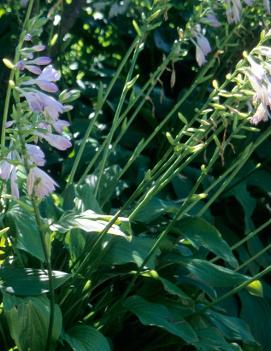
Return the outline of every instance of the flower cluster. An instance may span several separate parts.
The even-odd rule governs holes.
[[[16,79],[13,90],[16,103],[13,110],[12,120],[8,121],[5,126],[10,140],[9,148],[5,155],[0,162],[0,178],[6,181],[10,180],[12,196],[19,198],[19,190],[17,177],[18,169],[23,165],[27,172],[27,190],[28,194],[41,198],[45,197],[56,189],[57,183],[44,171],[40,167],[45,166],[45,155],[38,144],[41,141],[45,141],[55,148],[62,151],[71,147],[71,142],[63,133],[64,129],[69,126],[69,122],[65,120],[60,119],[60,115],[72,109],[71,105],[64,105],[69,99],[70,95],[66,93],[60,95],[61,101],[58,100],[52,95],[58,92],[58,88],[57,83],[60,78],[60,74],[51,64],[51,59],[46,56],[34,57],[45,50],[45,46],[41,44],[31,46],[32,38],[31,34],[27,34],[24,39],[26,45],[21,51],[21,59],[14,64],[15,74]]]
[[[191,31],[191,40],[196,48],[196,60],[199,66],[203,65],[207,62],[206,58],[208,54],[212,51],[210,43],[206,36],[206,30],[201,28],[201,26],[198,22]],[[241,0],[224,0],[225,9],[226,13],[226,17],[229,24],[236,24],[240,22],[242,13],[243,7]],[[212,8],[208,8],[205,12],[204,17],[200,19],[200,23],[210,26],[215,28],[220,27],[221,23],[218,19],[216,14]],[[270,0],[263,0],[263,4],[266,12],[269,14],[271,13],[270,8]],[[242,0],[248,6],[252,6],[255,0]]]
[[[246,70],[246,74],[252,87],[254,91],[253,102],[257,107],[256,112],[251,118],[250,122],[255,125],[262,121],[267,121],[270,114],[269,112],[271,108],[271,65],[268,60],[264,60],[260,63],[256,61],[256,57],[253,56],[254,53],[260,55],[260,58],[265,57],[271,59],[271,48],[264,46],[260,46],[254,50],[252,54],[247,57],[250,66]]]

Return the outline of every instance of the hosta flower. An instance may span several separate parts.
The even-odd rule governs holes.
[[[58,91],[58,87],[57,86],[54,82],[58,81],[60,78],[60,74],[51,65],[46,67],[45,67],[37,78],[28,80],[28,81],[23,82],[23,85],[31,85],[35,84],[39,86],[39,88],[47,92],[54,93]]]
[[[270,6],[270,0],[263,0],[264,6],[265,9],[268,14],[270,14],[271,13]]]
[[[45,162],[45,155],[39,146],[31,144],[26,144],[26,147],[30,162],[33,164],[40,166],[44,166]]]
[[[247,57],[250,67],[246,71],[249,81],[254,91],[254,95],[253,99],[254,103],[258,105],[256,112],[251,118],[250,121],[252,124],[256,125],[262,121],[267,121],[269,116],[269,110],[271,107],[271,82],[270,78],[271,72],[271,66],[267,63],[264,65],[257,63],[251,55]],[[264,47],[262,49],[261,47],[254,50],[261,53],[261,55],[267,54],[267,58],[271,52]]]
[[[37,92],[24,92],[23,95],[26,99],[30,108],[33,112],[43,112],[54,120],[57,120],[60,114],[64,112],[64,105],[63,105],[54,98],[45,94],[41,92],[35,91]]]
[[[260,104],[257,109],[255,114],[254,114],[250,120],[250,122],[254,125],[256,125],[262,121],[267,121],[269,113],[266,107],[261,103]]]
[[[41,140],[45,141],[57,149],[63,151],[73,146],[68,138],[62,135],[65,128],[69,126],[69,122],[64,120],[59,119],[60,114],[71,110],[72,106],[68,105],[64,105],[54,97],[41,91],[42,90],[48,93],[55,93],[59,90],[55,83],[60,79],[60,74],[51,64],[51,58],[44,56],[34,58],[34,55],[46,49],[43,44],[38,44],[31,47],[22,48],[21,53],[21,58],[16,65],[19,76],[21,71],[27,71],[38,76],[36,77],[24,77],[18,80],[15,75],[15,82],[21,84],[17,87],[21,97],[25,98],[26,102],[16,102],[20,105],[20,116],[24,130],[25,136],[25,140],[32,140],[37,143]],[[22,146],[21,155],[17,151],[8,153],[7,158],[0,162],[0,178],[6,181],[10,179],[11,192],[15,197],[19,197],[16,168],[14,160],[25,167],[29,173],[27,177],[27,191],[30,196],[33,195],[42,198],[55,190],[57,183],[45,172],[40,167],[45,166],[45,155],[41,148],[35,144],[26,143]],[[10,131],[12,137],[15,142],[14,145],[21,145],[21,138],[17,138],[20,132],[17,127],[18,118],[18,114],[14,114],[16,118],[6,123],[6,128],[11,128]],[[32,35],[30,34],[25,37],[25,41],[32,41]]]
[[[59,150],[63,151],[71,147],[72,145],[70,141],[65,137],[60,135],[48,133],[44,133],[36,132],[35,134],[41,138],[46,140],[49,144]]]
[[[229,23],[237,23],[239,22],[241,17],[242,5],[240,0],[225,0],[226,8],[226,16]]]
[[[55,191],[56,187],[58,186],[56,182],[45,172],[41,169],[37,167],[32,167],[28,175],[27,182],[27,191],[30,196],[33,195],[38,196],[36,197],[42,198],[46,196]]]
[[[192,33],[194,38],[192,41],[195,44],[196,48],[196,60],[199,66],[201,66],[205,64],[207,62],[206,57],[211,51],[212,50],[210,44],[208,40],[203,34],[201,31],[201,29],[200,25],[197,25]]]
[[[18,157],[17,153],[14,150],[7,155],[7,159],[0,162],[0,178],[6,181],[10,179],[11,188],[11,192],[14,197],[18,198],[19,196],[19,191],[17,183],[17,180],[16,167],[11,163],[9,161],[17,159]]]
[[[56,120],[58,121],[52,123],[54,128],[55,129],[57,133],[62,134],[65,128],[69,126],[71,124],[67,121],[63,120],[58,119],[60,120]]]
[[[216,28],[221,26],[221,24],[217,18],[214,12],[210,9],[207,13],[207,15],[203,18],[201,22],[202,22],[212,27]]]

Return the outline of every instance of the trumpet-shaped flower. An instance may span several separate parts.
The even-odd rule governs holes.
[[[23,82],[23,85],[31,85],[35,84],[39,86],[39,88],[47,92],[54,93],[58,91],[58,87],[57,86],[54,82],[58,81],[60,78],[60,74],[51,65],[46,67],[45,67],[37,78],[28,80],[28,81]]]
[[[26,144],[26,147],[29,159],[31,163],[40,166],[44,166],[45,162],[45,155],[39,146],[31,144]]]
[[[37,132],[36,135],[43,139],[44,139],[52,146],[59,150],[63,151],[71,147],[72,145],[70,141],[65,137],[60,135],[48,133],[44,133],[44,134]]]
[[[226,8],[226,16],[229,23],[237,23],[240,21],[241,17],[242,5],[240,0],[225,0]]]
[[[55,121],[58,119],[59,115],[60,114],[64,112],[64,107],[62,104],[52,97],[45,94],[41,92],[35,91],[37,92],[24,92],[23,95],[26,99],[30,108],[33,112],[38,112],[38,113],[42,112],[44,113]]]
[[[216,28],[221,26],[221,24],[218,19],[216,15],[213,10],[210,9],[207,13],[207,14],[201,21],[201,22],[210,26]]]
[[[28,175],[27,182],[27,191],[30,196],[33,195],[38,196],[36,197],[42,198],[48,195],[54,191],[58,185],[57,184],[48,174],[41,169],[37,167],[32,167]]]
[[[270,14],[271,13],[270,4],[270,0],[263,0],[264,6],[265,9],[268,14]]]

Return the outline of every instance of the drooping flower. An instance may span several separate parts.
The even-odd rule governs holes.
[[[238,24],[236,23],[240,22],[242,9],[242,5],[240,0],[225,0],[226,8],[226,18],[227,16],[228,23],[232,24],[233,23]]]
[[[263,121],[267,121],[269,113],[267,109],[264,105],[265,104],[260,103],[260,104],[257,109],[255,114],[251,117],[250,122],[254,125],[256,125]]]
[[[31,144],[26,144],[26,147],[30,162],[33,164],[40,166],[44,166],[45,162],[45,155],[39,146]]]
[[[61,119],[57,120],[58,121],[52,123],[54,128],[55,129],[57,133],[62,134],[64,129],[70,125],[70,123],[69,122],[65,120],[60,120]]]
[[[45,67],[37,78],[33,79],[31,79],[22,83],[23,85],[27,85],[27,86],[35,84],[39,86],[39,88],[47,92],[54,93],[58,91],[58,87],[57,86],[54,82],[58,81],[60,79],[60,75],[58,71],[53,68],[54,67],[50,65],[50,66]]]
[[[196,60],[199,66],[203,65],[207,62],[206,57],[212,50],[209,42],[205,35],[202,33],[200,25],[196,25],[192,34],[194,39],[191,39],[194,44],[196,47]]]
[[[50,133],[44,133],[36,132],[35,134],[41,138],[41,139],[45,139],[50,145],[61,151],[64,151],[72,146],[71,142],[65,137],[64,136]]]
[[[18,156],[16,151],[12,151],[8,153],[6,160],[2,160],[0,163],[0,178],[6,181],[10,178],[11,184],[11,192],[14,197],[19,198],[19,190],[18,188],[17,181],[16,166],[11,163],[10,161],[18,159]]]
[[[257,105],[257,109],[254,115],[251,117],[250,122],[255,125],[256,125],[262,121],[267,121],[269,116],[269,110],[271,107],[271,81],[270,77],[271,73],[271,67],[269,68],[268,63],[262,64],[256,62],[252,55],[248,55],[248,60],[250,67],[246,69],[246,74],[252,87],[254,91],[254,95],[253,99],[254,105]],[[263,56],[265,51],[267,56],[271,53],[264,48],[263,51],[260,47],[253,51],[256,52],[260,52]]]
[[[270,4],[270,0],[263,0],[264,7],[267,13],[270,14],[271,13]]]
[[[23,92],[23,95],[26,99],[30,108],[33,112],[41,113],[42,112],[51,118],[55,121],[58,119],[59,115],[60,114],[64,112],[64,105],[63,105],[54,98],[43,93],[38,91],[34,91],[36,92]]]
[[[206,16],[201,20],[201,22],[210,26],[216,28],[221,26],[221,24],[218,19],[216,15],[213,10],[209,9]]]
[[[27,178],[27,191],[30,196],[33,195],[38,196],[36,197],[42,198],[46,196],[55,191],[55,190],[58,185],[48,174],[41,169],[37,167],[32,167],[34,168],[31,168]]]

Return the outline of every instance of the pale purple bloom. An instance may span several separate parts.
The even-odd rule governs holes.
[[[4,180],[8,180],[10,176],[12,170],[14,166],[12,164],[5,160],[4,160],[0,162],[0,178]]]
[[[202,34],[197,34],[196,39],[196,44],[195,42],[196,48],[196,59],[199,66],[201,66],[205,64],[207,62],[206,57],[211,51],[211,47],[207,38]]]
[[[271,13],[270,6],[270,0],[263,0],[264,6],[265,9],[268,14],[270,14]]]
[[[46,46],[42,44],[38,44],[38,45],[33,46],[31,49],[36,52],[40,52],[45,50],[46,48]]]
[[[11,151],[7,156],[7,160],[2,160],[0,163],[0,178],[6,181],[10,178],[11,184],[10,182],[11,188],[11,192],[14,197],[19,198],[19,192],[17,184],[17,180],[16,167],[8,161],[13,160],[18,158],[17,152],[13,151]]]
[[[254,2],[254,0],[244,0],[244,1],[248,6],[252,6],[252,5]]]
[[[202,20],[202,22],[212,27],[216,28],[221,26],[221,24],[217,18],[215,14],[212,10],[209,10],[207,14]]]
[[[249,61],[251,67],[251,71],[252,71],[254,76],[258,78],[257,79],[261,81],[266,75],[266,73],[263,67],[259,64],[249,55],[248,57],[248,61]]]
[[[51,63],[52,60],[50,60],[52,59],[46,56],[42,56],[30,61],[29,63],[31,63],[37,65],[45,66]]]
[[[11,121],[7,121],[5,125],[5,128],[9,128],[16,122],[12,120]]]
[[[24,92],[23,94],[27,101],[31,110],[34,112],[43,112],[50,117],[55,121],[58,119],[59,115],[60,114],[64,112],[64,107],[62,104],[52,97],[45,94],[37,91],[38,92]]]
[[[16,168],[14,167],[11,172],[10,178],[11,192],[12,196],[16,197],[14,198],[19,198],[19,191],[17,183],[17,177]]]
[[[27,189],[29,196],[34,195],[40,198],[42,198],[46,196],[55,191],[56,187],[58,186],[56,182],[45,172],[39,168],[37,167],[32,167],[28,175],[27,182]]]
[[[35,134],[41,138],[46,140],[49,144],[59,150],[63,151],[71,147],[72,145],[70,141],[65,137],[60,135],[48,133],[44,133],[36,132]]]
[[[26,147],[30,162],[33,164],[40,166],[44,166],[45,162],[45,155],[39,146],[31,144],[26,144]]]
[[[60,120],[60,119],[55,122],[53,122],[53,126],[57,133],[62,134],[63,130],[71,124],[69,122],[65,120]]]
[[[54,93],[58,91],[58,87],[57,86],[54,82],[58,81],[60,78],[60,73],[53,68],[54,67],[50,65],[50,66],[45,67],[40,74],[38,78],[34,79],[31,79],[27,81],[22,83],[24,85],[30,85],[34,84],[38,85],[41,89],[47,92]]]
[[[227,19],[230,24],[232,23],[236,23],[240,22],[242,7],[241,1],[239,0],[225,0],[226,8],[226,13]]]
[[[16,67],[21,71],[23,71],[25,69],[32,73],[37,75],[41,74],[42,71],[41,70],[38,66],[29,64],[26,63],[28,62],[20,61],[16,64]]]
[[[268,111],[266,107],[261,103],[260,104],[257,109],[255,114],[251,117],[250,121],[253,125],[257,125],[259,123],[263,121],[267,121],[268,119]]]
[[[25,36],[24,40],[27,41],[32,41],[32,35],[28,33],[25,35]]]

